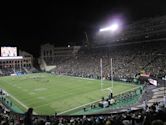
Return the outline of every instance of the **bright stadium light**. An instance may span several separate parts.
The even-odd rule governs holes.
[[[114,24],[111,26],[111,30],[114,31],[118,30],[118,24]]]
[[[99,30],[100,32],[109,31],[117,31],[119,27],[120,26],[116,23],[112,24],[111,26],[104,28],[103,28]]]

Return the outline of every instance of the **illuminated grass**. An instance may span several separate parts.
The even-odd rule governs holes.
[[[54,114],[55,112],[59,113],[91,102],[101,99],[101,97],[106,96],[108,96],[109,92],[110,91],[101,91],[100,88],[100,80],[85,79],[67,76],[58,76],[50,74],[44,73],[40,73],[36,74],[30,74],[22,76],[15,76],[1,77],[0,80],[0,88],[2,88],[6,90],[9,94],[13,96],[22,103],[23,104],[19,104],[24,111],[26,110],[26,107],[33,107],[35,112],[38,114]],[[114,82],[114,84],[113,93],[116,94],[121,93],[130,89],[137,87],[136,85],[132,84],[127,84],[119,82]],[[111,87],[111,81],[103,81],[103,88],[107,88]],[[16,103],[18,104],[18,101]]]

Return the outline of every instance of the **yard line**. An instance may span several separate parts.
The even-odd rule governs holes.
[[[29,107],[28,107],[19,100],[16,98],[3,88],[3,90],[4,90],[8,93],[10,97],[22,106],[27,110]],[[34,112],[35,115],[38,115],[36,114],[38,113]],[[4,81],[2,82],[9,83],[5,81]]]
[[[94,101],[86,104],[84,104],[77,107],[74,107],[73,109],[63,111],[57,114],[63,114],[67,112],[69,112],[78,108],[80,108],[82,107],[100,101],[100,100]],[[26,109],[29,108],[20,101],[18,99],[11,95],[12,98]],[[35,109],[36,107],[42,107],[43,105],[41,105],[34,107]],[[46,105],[51,104],[47,102]],[[119,84],[124,84],[124,83],[119,83]],[[51,95],[51,98],[54,94]],[[127,85],[126,83],[125,85]],[[128,84],[131,85],[131,84]],[[50,98],[50,95],[49,95]],[[108,88],[107,89],[108,89]],[[129,90],[128,90],[129,91]],[[17,96],[16,96],[17,97]],[[14,98],[13,98],[14,97]],[[15,98],[15,99],[14,98]],[[30,99],[31,100],[31,99]],[[17,101],[18,100],[18,101]],[[20,102],[21,102],[21,103]],[[22,104],[21,103],[22,103]],[[23,104],[23,105],[22,104]],[[24,106],[23,106],[24,105]],[[25,106],[25,107],[24,107]]]
[[[65,114],[63,113],[69,112],[76,109],[89,105],[97,102],[101,100],[102,99],[95,101],[82,105],[79,106],[65,111],[58,113],[56,114],[58,115]]]
[[[95,101],[82,105],[68,110],[58,113],[56,114],[59,115],[60,115],[71,111],[85,106],[95,103],[100,101],[102,99]],[[129,91],[134,90],[140,87],[139,85],[138,87],[134,88],[131,89],[118,94],[117,95],[128,92]],[[115,94],[114,96],[116,96]]]
[[[63,114],[71,111],[77,109],[88,105],[93,104],[100,101],[101,99],[88,103],[84,104],[79,106],[65,111],[58,113],[56,114],[58,115],[62,115]],[[135,87],[131,89],[127,90],[113,96],[119,95],[123,93],[125,93],[136,89],[140,88],[140,86],[136,86],[138,87]],[[42,106],[50,104],[51,103],[46,103],[44,104],[36,107],[42,107]],[[108,89],[107,87],[106,89]]]
[[[22,106],[26,109],[30,108],[28,107],[19,100],[9,93],[5,90],[9,95],[9,96]],[[38,115],[36,114],[38,113],[34,112],[35,115]],[[3,90],[4,90],[4,89],[3,88]]]
[[[78,77],[74,76],[76,77],[64,75],[58,75],[56,76],[63,77],[61,76],[65,77],[69,77],[73,79],[79,79],[83,80],[81,79],[88,80],[96,80],[97,82],[97,79],[89,78]]]

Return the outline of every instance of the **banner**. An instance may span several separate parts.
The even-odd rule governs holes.
[[[151,79],[152,78],[148,79],[149,83],[153,84],[153,85],[157,86],[157,80]]]

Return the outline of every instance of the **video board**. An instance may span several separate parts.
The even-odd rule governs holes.
[[[1,47],[1,57],[13,57],[17,56],[17,47]]]

